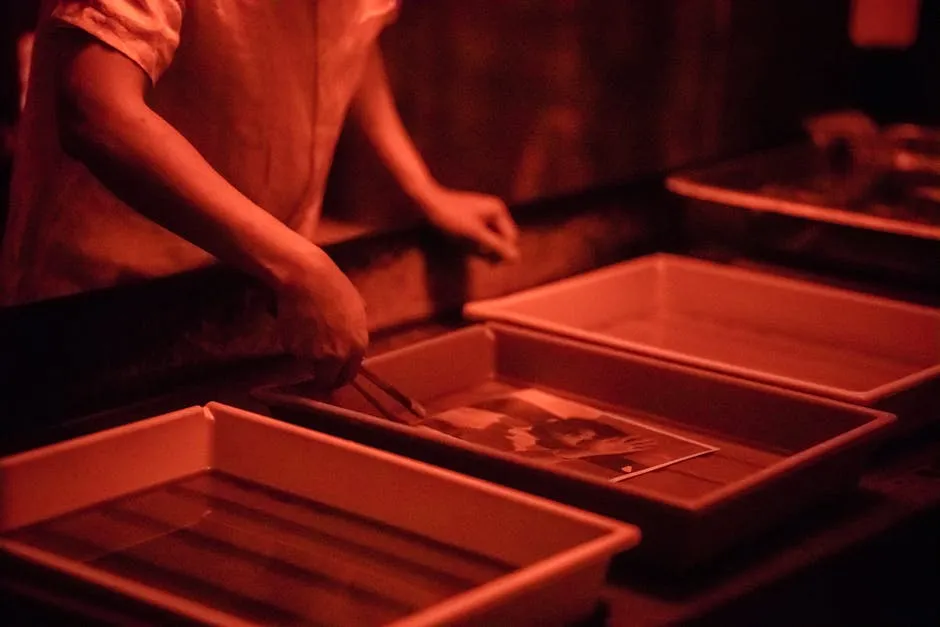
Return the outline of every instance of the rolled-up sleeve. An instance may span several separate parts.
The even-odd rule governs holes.
[[[79,28],[125,55],[140,66],[155,83],[170,64],[179,44],[180,32],[185,11],[185,0],[59,0],[51,16],[60,23]]]

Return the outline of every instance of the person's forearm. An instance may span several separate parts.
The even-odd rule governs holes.
[[[310,244],[241,194],[218,174],[179,133],[150,110],[142,111],[121,111],[119,115],[88,121],[88,127],[73,145],[89,168],[104,184],[129,205],[164,227],[226,262],[230,263],[274,286],[291,281],[290,274]]]
[[[128,74],[137,71],[115,53],[98,47],[86,48],[74,56],[60,94],[60,136],[66,149],[85,164],[104,184],[129,205],[164,227],[219,258],[257,277],[276,289],[290,285],[323,252],[239,192],[216,171],[181,134],[148,107],[143,100],[122,93]],[[104,63],[110,76],[117,76],[117,86],[99,79]]]
[[[385,165],[397,180],[405,192],[421,204],[431,194],[435,193],[439,188],[406,130],[397,110],[386,72],[381,52],[377,45],[373,45],[361,83],[352,104],[351,114]]]
[[[17,54],[17,69],[19,93],[19,109],[21,110],[25,107],[25,103],[31,69],[31,61],[35,38],[35,32],[29,31],[20,35],[16,42]]]
[[[411,196],[429,222],[444,232],[471,244],[476,252],[495,260],[516,260],[520,258],[517,245],[518,231],[504,202],[495,196],[449,189],[439,184],[432,176],[403,125],[396,108],[379,48],[374,45],[359,89],[353,103],[352,111],[361,128],[387,167],[396,178],[404,191]]]

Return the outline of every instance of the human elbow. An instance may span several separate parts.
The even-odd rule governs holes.
[[[100,156],[112,142],[109,138],[114,134],[114,127],[124,116],[119,105],[114,98],[102,94],[80,76],[66,74],[58,79],[56,99],[56,119],[59,142],[64,152],[75,159],[86,162]]]
[[[85,160],[92,154],[94,147],[102,142],[103,128],[99,120],[100,116],[84,102],[85,98],[81,94],[73,92],[73,87],[69,85],[61,85],[56,100],[56,115],[57,131],[59,142],[64,152],[73,158],[80,160]]]

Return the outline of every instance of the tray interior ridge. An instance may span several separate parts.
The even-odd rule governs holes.
[[[207,471],[15,531],[9,538],[193,600],[250,621],[296,625],[317,625],[337,622],[352,625],[379,625],[406,616],[513,571],[515,565],[346,511],[216,471]]]

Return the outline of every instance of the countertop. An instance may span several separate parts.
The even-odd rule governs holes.
[[[680,577],[653,574],[623,559],[615,563],[604,593],[605,605],[592,624],[629,625],[702,624],[731,625],[940,624],[940,553],[936,529],[940,528],[940,428],[932,428],[882,451],[863,478],[858,491],[809,512],[716,561],[711,567]],[[132,289],[74,303],[7,312],[0,335],[28,330],[22,354],[36,373],[87,392],[72,414],[25,425],[4,424],[0,455],[72,438],[188,406],[218,401],[265,414],[268,409],[250,396],[252,387],[291,379],[298,373],[298,364],[254,345],[236,347],[244,357],[231,361],[211,353],[189,361],[189,352],[166,350],[165,337],[196,335],[207,318],[220,319],[237,330],[249,322],[229,314],[248,303],[263,311],[267,303],[264,294],[225,274],[172,280],[153,289]],[[371,300],[385,308],[384,329],[372,337],[371,354],[378,354],[458,327],[466,323],[440,312],[470,296],[495,295],[575,273],[654,248],[667,249],[678,216],[658,194],[625,208],[601,202],[590,211],[543,211],[524,231],[524,254],[537,262],[525,268],[495,270],[453,262],[420,231],[396,238],[376,237],[347,250],[341,244],[333,252]],[[4,624],[166,624],[170,618],[125,605],[121,600],[15,565],[0,560],[0,602]],[[778,267],[745,256],[721,260],[940,307],[940,293],[931,282],[900,290],[896,283],[877,285],[789,267]],[[100,386],[112,396],[102,398],[80,378],[89,355],[101,371],[117,373]],[[129,346],[101,346],[94,340],[98,331],[132,336]],[[154,375],[186,362],[181,375],[150,385]],[[0,362],[16,373],[24,363],[7,355]],[[39,385],[27,399],[57,392]],[[462,277],[461,290],[440,281]],[[91,414],[82,408],[96,405],[113,408]],[[75,363],[49,363],[47,353]],[[122,314],[101,322],[101,311]],[[402,297],[402,276],[412,281]],[[162,325],[158,334],[152,330],[156,315]],[[147,386],[130,386],[139,379]]]

